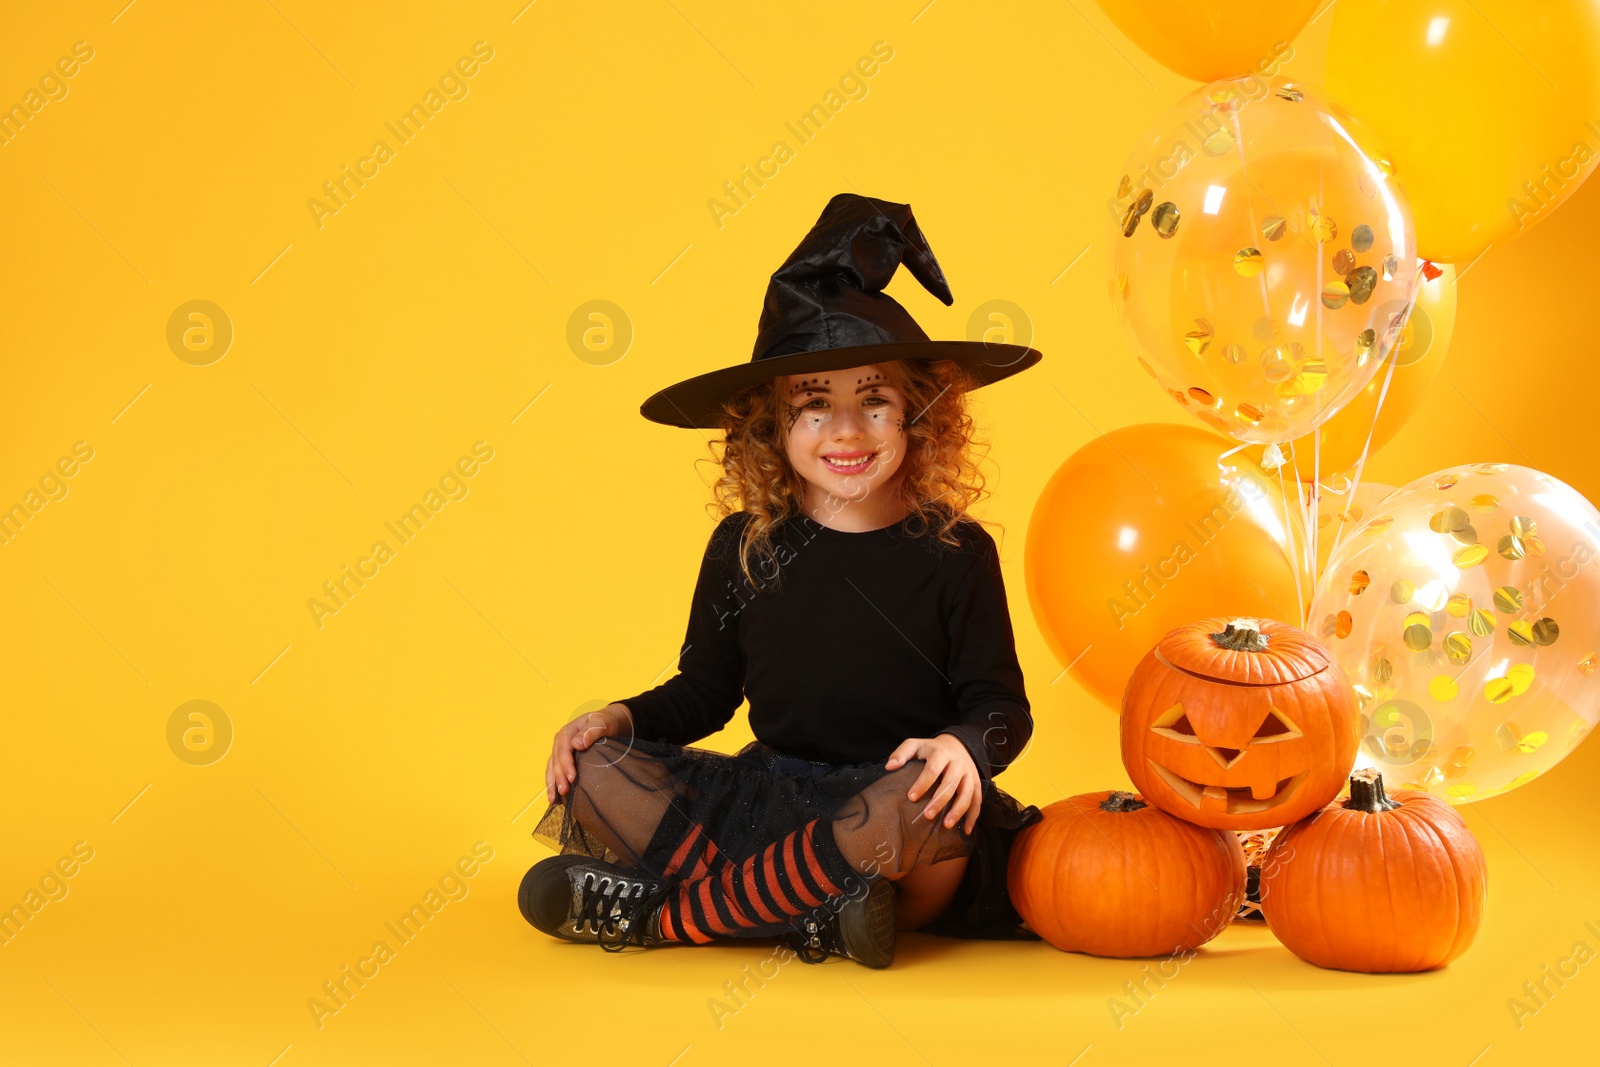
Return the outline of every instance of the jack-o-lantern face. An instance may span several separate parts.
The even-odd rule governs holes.
[[[1172,814],[1204,826],[1240,830],[1284,826],[1318,810],[1336,796],[1353,763],[1358,741],[1355,696],[1340,668],[1315,640],[1296,628],[1269,620],[1212,618],[1171,631],[1142,660],[1125,689],[1121,722],[1122,756],[1129,775],[1146,799]]]

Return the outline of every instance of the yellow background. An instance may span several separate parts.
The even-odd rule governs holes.
[[[637,405],[668,382],[748,357],[766,281],[833,193],[852,191],[913,204],[958,298],[946,310],[903,275],[890,287],[934,337],[963,337],[976,306],[999,298],[1026,309],[1045,362],[977,396],[1011,605],[1038,727],[1030,752],[1001,782],[1026,802],[1123,784],[1113,717],[1061,674],[1028,614],[1020,562],[1032,499],[1065,455],[1113,426],[1185,418],[1126,352],[1106,297],[1104,208],[1132,140],[1191,85],[1147,59],[1089,3],[985,5],[948,0],[793,7],[689,1],[385,4],[109,2],[13,8],[0,33],[0,102],[18,101],[80,39],[95,55],[0,153],[6,255],[0,258],[0,507],[19,502],[80,439],[95,455],[0,553],[3,721],[0,904],[18,901],[80,840],[94,855],[0,953],[0,1059],[17,1063],[537,1063],[618,1053],[659,1065],[843,1056],[951,1065],[999,1048],[1012,1063],[1281,1062],[1530,1063],[1576,1057],[1592,1037],[1600,973],[1591,963],[1518,1030],[1505,1003],[1600,925],[1600,834],[1592,800],[1600,753],[1592,741],[1545,779],[1463,812],[1489,856],[1489,914],[1473,949],[1442,973],[1384,978],[1325,972],[1297,961],[1261,929],[1231,928],[1118,1029],[1106,1004],[1145,964],[1060,954],[1050,947],[905,936],[893,969],[790,964],[718,1028],[706,1003],[771,952],[770,942],[612,955],[540,936],[516,912],[517,880],[546,850],[530,841],[551,733],[581,708],[648,688],[677,654],[708,519],[704,434],[645,423]],[[1600,500],[1594,433],[1592,257],[1600,230],[1600,189],[1590,183],[1549,222],[1464,273],[1455,343],[1435,392],[1367,474],[1392,485],[1452,463],[1497,459],[1539,467]],[[306,605],[480,440],[495,452],[424,530],[319,629]],[[481,840],[494,858],[320,1030],[307,1004]],[[320,229],[305,204],[373,145],[478,40],[495,51],[452,100]],[[222,360],[194,367],[167,347],[168,317],[195,298],[221,306],[236,334]],[[192,767],[167,747],[168,718],[191,699],[222,707],[235,733],[221,761]],[[604,366],[568,348],[568,317],[587,300],[614,301],[633,324],[631,348]],[[810,143],[797,146],[785,130],[880,40],[894,53]],[[719,228],[706,203],[782,138],[795,156]],[[1298,39],[1289,72],[1318,84],[1327,14]],[[706,745],[729,751],[749,738],[742,718]]]

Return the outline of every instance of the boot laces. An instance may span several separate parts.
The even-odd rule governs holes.
[[[644,944],[648,918],[666,899],[679,882],[677,875],[669,875],[650,889],[651,879],[585,872],[579,886],[580,906],[574,926],[581,931],[586,925],[596,933],[599,942],[606,951],[620,951],[631,942]]]
[[[802,961],[809,964],[821,964],[833,954],[848,955],[837,936],[837,923],[831,920],[819,920],[813,915],[802,916],[799,929],[789,936],[790,944]]]

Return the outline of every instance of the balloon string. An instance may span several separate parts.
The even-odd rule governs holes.
[[[1316,497],[1314,484],[1309,495],[1295,459],[1295,477],[1292,483],[1295,488],[1297,505],[1301,519],[1302,556],[1301,564],[1306,586],[1306,601],[1303,611],[1302,627],[1306,624],[1315,596],[1316,551],[1314,538]]]
[[[1235,473],[1238,469],[1236,465],[1230,465],[1223,462],[1229,457],[1249,446],[1249,442],[1244,442],[1224,451],[1219,456],[1217,462],[1218,469],[1222,477],[1221,482],[1224,486],[1228,484],[1227,475]]]
[[[1302,546],[1298,544],[1302,539],[1296,538],[1290,518],[1287,488],[1284,487],[1283,466],[1280,462],[1277,470],[1280,486],[1280,492],[1284,501],[1284,516],[1286,537],[1290,547],[1290,555],[1294,577],[1299,621],[1303,629],[1305,622],[1305,606],[1300,573],[1303,565],[1303,559],[1296,559]]]
[[[1308,539],[1310,544],[1309,563],[1312,577],[1311,582],[1314,589],[1320,580],[1320,572],[1318,546],[1320,526],[1317,510],[1319,506],[1322,488],[1320,484],[1320,426],[1313,433],[1313,476],[1307,512],[1310,521]]]
[[[1369,431],[1363,445],[1349,492],[1349,501],[1354,502],[1375,431],[1398,359],[1398,346],[1400,329],[1395,329],[1395,345],[1386,355],[1387,366]],[[1406,304],[1406,319],[1409,319],[1422,278],[1420,267],[1413,275]],[[1343,538],[1345,523],[1341,522],[1329,554],[1330,566]]]
[[[1280,494],[1284,500],[1285,538],[1287,542],[1287,553],[1294,573],[1296,586],[1297,606],[1303,621],[1304,609],[1300,571],[1302,561],[1296,558],[1299,553],[1299,539],[1295,536],[1293,525],[1290,520],[1287,490],[1283,486],[1282,463],[1277,468],[1280,485]],[[1244,442],[1226,450],[1218,456],[1217,465],[1221,473],[1220,484],[1224,487],[1230,486],[1234,480],[1229,477],[1238,471],[1237,465],[1224,462],[1231,456],[1250,446],[1250,442]],[[1273,611],[1279,610],[1273,605]]]
[[[1296,484],[1297,491],[1301,493],[1301,510],[1307,544],[1305,566],[1308,587],[1306,611],[1308,625],[1311,610],[1315,600],[1318,571],[1318,518],[1317,511],[1322,489],[1316,482],[1318,468],[1314,455],[1313,462],[1313,479],[1308,483],[1297,475]]]
[[[1307,593],[1307,602],[1303,605],[1301,625],[1305,627],[1309,622],[1309,612],[1313,605],[1316,592],[1316,512],[1319,488],[1315,482],[1306,483],[1299,469],[1297,452],[1291,447],[1290,456],[1295,476],[1292,482],[1296,489],[1296,505],[1301,521],[1298,542],[1301,548],[1301,555],[1298,563],[1303,572]]]

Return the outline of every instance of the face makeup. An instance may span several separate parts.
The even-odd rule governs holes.
[[[850,531],[874,530],[894,523],[904,516],[906,510],[896,494],[884,491],[894,482],[906,451],[906,402],[902,393],[874,366],[785,376],[777,381],[785,402],[786,454],[791,464],[807,484],[805,512],[832,528]]]

